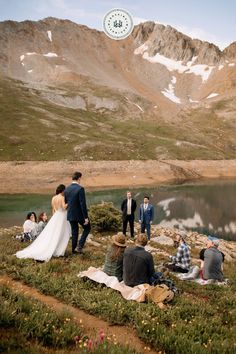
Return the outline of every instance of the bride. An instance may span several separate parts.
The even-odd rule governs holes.
[[[52,256],[58,257],[60,256],[64,256],[65,251],[68,244],[71,233],[70,225],[67,219],[67,204],[65,204],[64,195],[65,186],[62,184],[57,187],[56,191],[56,195],[52,199],[52,205],[53,215],[49,221],[46,226],[40,234],[29,246],[22,250],[17,252],[16,255],[17,258],[30,258],[41,261],[49,261]]]

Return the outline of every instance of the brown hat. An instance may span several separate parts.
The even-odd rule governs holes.
[[[113,236],[112,239],[112,243],[120,247],[126,247],[126,239],[124,234],[120,233],[117,233],[119,234]]]

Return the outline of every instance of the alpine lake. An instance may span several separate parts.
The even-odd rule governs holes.
[[[209,235],[214,235],[223,239],[236,241],[236,180],[229,180],[192,183],[177,185],[162,185],[155,188],[148,188],[130,189],[133,197],[137,202],[136,221],[138,221],[138,212],[139,206],[143,199],[146,195],[150,197],[150,203],[154,206],[155,214],[153,223],[165,227],[172,227],[200,232]],[[51,195],[27,194],[0,194],[0,227],[6,228],[16,225],[22,225],[28,212],[35,211],[37,215],[44,210],[50,217],[51,213]],[[127,189],[109,189],[97,191],[86,192],[87,206],[104,202],[112,202],[119,210],[122,201],[126,196]]]

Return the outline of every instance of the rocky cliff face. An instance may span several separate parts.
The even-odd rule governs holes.
[[[225,58],[230,60],[231,59],[236,59],[236,42],[231,43],[228,47],[225,48],[223,52],[225,56]]]
[[[136,43],[140,45],[146,42],[148,47],[150,56],[154,56],[158,53],[174,60],[186,62],[192,61],[193,57],[197,57],[194,63],[210,65],[216,65],[228,58],[227,51],[221,52],[219,48],[214,44],[191,38],[179,32],[170,26],[166,26],[152,22],[147,22],[141,24],[135,28],[133,35]],[[235,52],[235,47],[231,50]]]

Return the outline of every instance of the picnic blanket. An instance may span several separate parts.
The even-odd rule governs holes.
[[[188,273],[175,273],[175,274],[180,280],[191,281],[196,283],[200,285],[207,285],[211,284],[220,285],[228,285],[228,279],[226,279],[223,281],[219,281],[212,279],[205,280],[199,277],[200,270],[198,266],[192,266],[189,271]]]
[[[139,302],[144,302],[145,300],[145,295],[146,291],[150,288],[150,284],[143,284],[132,287],[125,285],[124,281],[120,282],[119,281],[115,276],[110,276],[103,272],[101,268],[89,267],[89,269],[85,271],[80,272],[77,276],[80,278],[86,277],[94,281],[99,283],[104,284],[108,287],[109,287],[120,292],[123,297],[127,300],[133,300]]]

